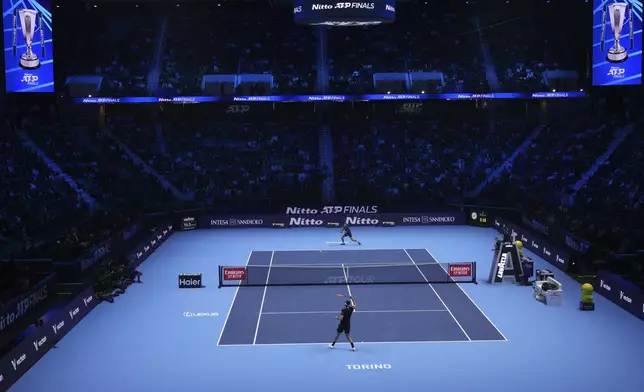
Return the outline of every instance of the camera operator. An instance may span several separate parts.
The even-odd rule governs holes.
[[[99,276],[98,280],[95,286],[96,297],[100,300],[106,300],[113,303],[115,297],[124,293],[129,285],[133,283],[142,283],[141,278],[142,274],[134,268],[125,257],[120,256],[116,259],[110,259],[107,263],[104,270]]]

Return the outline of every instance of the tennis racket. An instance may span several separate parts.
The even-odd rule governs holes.
[[[350,296],[344,294],[338,293],[337,292],[336,297],[341,298],[346,298]]]

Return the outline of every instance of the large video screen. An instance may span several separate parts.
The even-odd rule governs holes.
[[[295,22],[300,24],[338,26],[360,26],[375,25],[385,23],[392,23],[395,19],[395,0],[373,0],[369,2],[339,2],[335,0],[294,0],[294,18]]]
[[[21,92],[33,92],[37,93],[54,91],[54,77],[51,0],[3,0],[3,12],[4,46],[6,85],[6,93]]]
[[[593,68],[592,77],[594,86],[627,85],[640,85],[642,80],[642,0],[594,0],[593,13],[593,43],[592,60]]]

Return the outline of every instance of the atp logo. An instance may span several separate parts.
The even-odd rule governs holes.
[[[617,67],[611,67],[608,73],[607,72],[607,76],[611,76],[615,79],[621,79],[625,77],[625,71],[627,71],[623,68]]]
[[[39,77],[36,75],[25,73],[22,78],[21,83],[25,83],[25,84],[34,86],[38,85]]]

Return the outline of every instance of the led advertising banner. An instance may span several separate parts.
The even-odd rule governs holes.
[[[308,95],[286,96],[275,95],[267,96],[188,96],[166,97],[97,97],[73,98],[73,103],[86,104],[126,104],[149,103],[172,103],[183,104],[219,102],[308,102],[331,101],[337,102],[344,101],[399,101],[422,100],[476,100],[499,99],[550,99],[573,98],[586,98],[586,92],[539,92],[537,93],[489,93],[485,94],[463,93],[435,94],[377,94],[355,95]],[[248,110],[248,107],[237,107],[231,111],[243,113]]]
[[[21,92],[54,92],[54,84],[52,25],[51,0],[3,0],[3,12],[4,46],[6,86],[6,93]]]
[[[627,85],[640,85],[642,78],[642,0],[594,0],[593,13],[593,43],[592,60],[593,68],[592,77],[594,86]]]

